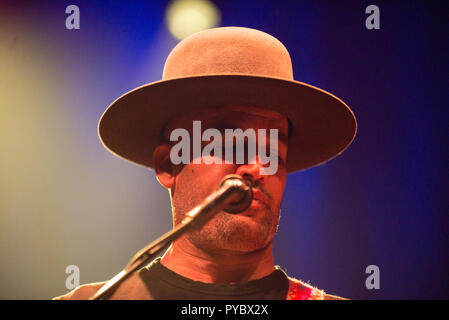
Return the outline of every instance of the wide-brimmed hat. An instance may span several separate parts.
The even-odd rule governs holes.
[[[292,172],[312,167],[323,163],[341,154],[354,139],[357,128],[356,120],[351,110],[342,100],[319,88],[294,80],[290,55],[282,43],[271,35],[257,30],[239,27],[221,27],[202,31],[192,35],[177,44],[167,58],[161,80],[141,86],[121,96],[108,107],[100,119],[98,127],[99,137],[106,148],[115,155],[132,162],[153,169],[153,151],[161,142],[161,136],[164,125],[181,114],[197,108],[218,108],[226,106],[243,106],[264,108],[276,111],[288,117],[291,127],[288,145],[287,172]]]

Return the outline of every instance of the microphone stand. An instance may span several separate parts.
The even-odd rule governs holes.
[[[198,228],[202,226],[214,216],[219,211],[224,210],[230,213],[237,213],[246,210],[249,206],[252,200],[252,190],[248,183],[238,175],[227,175],[222,181],[218,189],[207,197],[202,203],[188,212],[182,222],[172,229],[139,251],[131,260],[125,268],[110,280],[93,295],[89,300],[99,300],[106,297],[126,279],[135,272],[152,261],[157,254],[173,241],[179,237],[188,230],[192,228]]]

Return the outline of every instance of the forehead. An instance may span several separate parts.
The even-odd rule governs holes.
[[[183,128],[188,129],[192,127],[192,121],[197,120],[201,121],[202,128],[230,129],[237,128],[246,129],[250,128],[257,129],[268,129],[275,128],[279,129],[279,135],[281,140],[287,140],[288,130],[288,121],[286,117],[272,110],[265,109],[254,107],[227,106],[225,107],[210,109],[198,109],[192,110],[187,113],[177,117],[168,123],[166,128],[170,132],[177,128]]]

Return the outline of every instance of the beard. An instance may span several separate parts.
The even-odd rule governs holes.
[[[206,252],[213,253],[246,253],[256,251],[267,247],[272,241],[277,231],[280,217],[280,208],[276,208],[274,212],[267,207],[262,208],[250,208],[245,211],[249,215],[233,214],[229,214],[223,211],[218,212],[214,217],[201,227],[193,229],[186,233],[186,238],[194,245],[198,248]],[[188,206],[190,209],[185,208],[185,201],[174,201],[175,217],[175,226],[184,219],[185,215],[194,206]]]
[[[191,243],[205,251],[218,252],[228,251],[239,253],[244,253],[256,251],[267,247],[272,241],[277,230],[278,225],[278,221],[270,210],[265,209],[263,215],[256,220],[250,216],[234,215],[228,214],[224,212],[220,212],[212,219],[201,228],[196,230],[192,230],[187,236]]]
[[[186,239],[195,246],[205,252],[214,253],[230,254],[247,253],[260,250],[270,245],[277,231],[280,217],[280,203],[271,202],[270,206],[254,207],[250,207],[242,214],[230,214],[223,211],[219,212],[200,228],[195,228],[189,231],[185,235]],[[180,180],[179,175],[175,187],[170,191],[175,226],[179,224],[185,217],[188,212],[203,201],[216,187],[215,183],[208,181],[200,180],[196,177],[192,169],[185,167],[179,174],[183,176]]]

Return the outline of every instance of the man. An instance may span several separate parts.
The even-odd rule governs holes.
[[[162,258],[158,258],[128,279],[109,295],[108,299],[341,299],[286,275],[280,267],[273,265],[272,242],[277,230],[281,203],[287,174],[320,164],[340,154],[353,140],[356,130],[356,122],[353,113],[341,100],[318,88],[293,80],[291,60],[287,50],[277,39],[261,31],[237,27],[223,27],[199,32],[180,42],[168,56],[163,73],[163,80],[140,87],[120,97],[104,113],[99,124],[99,135],[106,148],[116,155],[132,162],[155,170],[158,182],[170,192],[174,226],[182,221],[186,213],[200,203],[217,188],[222,178],[228,174],[238,174],[251,184],[255,196],[249,208],[240,214],[218,213],[202,227],[190,231],[174,241]],[[235,145],[233,136],[231,145],[226,143],[226,132],[231,129],[246,133],[252,130],[271,132],[254,140],[247,136],[245,146],[254,144],[266,153],[246,154],[243,162],[236,161],[239,150]],[[195,151],[195,137],[205,138],[205,132],[215,132],[215,138],[201,139],[201,152],[190,152],[187,162],[174,161],[180,151],[172,152],[179,142],[173,132],[183,132],[193,137],[182,151]],[[105,282],[84,285],[57,299],[87,299],[96,293]],[[262,160],[269,153],[274,163],[274,172],[266,171],[268,163]],[[212,141],[220,146],[213,152],[203,152],[206,148]],[[225,155],[229,146],[233,147],[233,156],[227,159]],[[195,124],[201,124],[201,133],[195,132]]]

